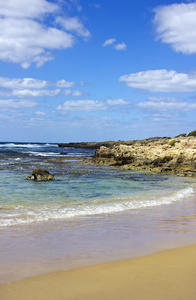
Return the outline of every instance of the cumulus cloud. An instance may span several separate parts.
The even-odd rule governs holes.
[[[103,43],[103,45],[101,46],[105,47],[111,45],[115,42],[116,42],[116,39],[115,38],[111,38],[107,40]]]
[[[48,81],[31,78],[14,78],[0,77],[0,96],[3,97],[8,97],[13,96],[21,98],[26,97],[43,97],[45,96],[50,97],[54,97],[60,95],[64,95],[68,96],[79,97],[83,95],[82,91],[76,90],[72,90],[70,89],[76,85],[73,81],[67,81],[63,79],[58,81],[54,83]],[[55,85],[56,89],[53,88]]]
[[[185,54],[191,54],[196,53],[196,2],[193,3],[185,4],[186,3],[167,5],[169,6],[160,6],[155,9],[155,13],[154,22],[156,29],[157,38],[161,40],[163,43],[170,44],[175,51],[184,53]]]
[[[38,102],[26,100],[21,100],[9,99],[7,100],[0,100],[0,107],[1,111],[13,110],[27,108],[32,108],[36,107],[37,103]]]
[[[68,96],[76,97],[80,97],[84,95],[83,94],[81,91],[74,90],[73,92],[71,89],[64,89],[66,90],[62,91],[62,94]]]
[[[124,43],[120,43],[116,45],[114,45],[114,49],[119,50],[126,50],[127,48],[126,44],[123,42]]]
[[[101,45],[104,47],[108,46],[113,45],[113,48],[116,50],[126,50],[127,48],[126,44],[124,42],[116,44],[115,45],[116,40],[115,38],[111,38],[107,40]]]
[[[4,61],[15,63],[20,63],[23,68],[28,68],[34,62],[38,68],[44,64],[44,63],[53,59],[53,56],[45,49],[64,49],[72,47],[74,43],[74,39],[72,35],[58,29],[49,27],[48,28],[34,20],[22,19],[4,19],[0,18],[0,59]]]
[[[16,78],[0,77],[0,87],[11,89],[42,89],[47,87],[50,85],[48,81],[31,78]]]
[[[44,0],[35,0],[30,2],[27,0],[12,0],[4,1],[0,0],[0,59],[7,62],[18,63],[24,68],[28,68],[34,62],[38,68],[44,64],[44,63],[53,59],[52,50],[57,49],[66,49],[72,47],[75,43],[75,38],[74,33],[85,37],[91,35],[81,22],[78,18],[68,18],[67,23],[70,23],[70,28],[66,30],[65,25],[63,30],[57,28],[49,25],[47,17],[50,16],[50,19],[59,17],[56,15],[60,13],[60,6],[51,2]],[[65,31],[75,31],[72,34]]]
[[[119,81],[125,82],[128,87],[151,91],[152,92],[192,92],[196,91],[196,75],[194,74],[192,75],[184,73],[178,73],[173,70],[167,70],[164,69],[160,70],[151,70],[128,74],[129,75],[124,75],[119,78]]]
[[[74,82],[70,81],[67,81],[63,79],[61,80],[60,80],[56,82],[56,86],[62,88],[70,88],[74,86],[75,85]]]
[[[65,30],[69,31],[74,32],[79,36],[86,37],[84,38],[89,38],[91,35],[89,31],[87,30],[79,19],[78,17],[71,17],[67,18],[57,17],[56,20],[56,22],[62,26]]]
[[[1,0],[0,3],[0,15],[5,17],[24,18],[38,18],[45,14],[46,13],[51,13],[59,9],[57,5],[52,3],[45,0],[35,0],[30,4],[29,5],[29,1],[23,0],[9,0],[5,1]]]
[[[89,100],[79,100],[77,101],[67,101],[60,105],[56,108],[57,110],[70,111],[85,111],[87,112],[101,110],[105,110],[107,107],[103,101]]]
[[[126,105],[130,103],[129,101],[122,99],[107,99],[106,101],[90,100],[84,100],[70,101],[66,101],[62,104],[60,105],[56,108],[57,110],[68,111],[81,111],[90,112],[94,111],[105,110],[112,106]]]
[[[196,102],[191,103],[186,101],[184,100],[186,99],[171,97],[149,97],[145,102],[141,102],[137,104],[138,107],[144,109],[146,109],[152,111],[168,111],[172,110],[177,111],[189,111],[196,110]]]
[[[13,90],[12,93],[13,96],[22,97],[41,97],[45,96],[52,97],[59,95],[61,92],[61,90],[60,89],[50,90],[43,90],[45,89],[39,90],[34,90],[24,89],[22,90]]]
[[[107,99],[106,102],[108,105],[112,106],[116,105],[114,106],[119,105],[126,105],[130,104],[130,101],[122,99]]]

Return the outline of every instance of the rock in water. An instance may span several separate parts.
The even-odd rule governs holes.
[[[27,176],[26,180],[27,179],[30,180],[43,181],[54,180],[54,175],[49,173],[47,170],[40,169],[36,169],[34,170],[33,170],[31,174]]]

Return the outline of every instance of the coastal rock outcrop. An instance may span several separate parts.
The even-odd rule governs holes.
[[[72,148],[90,149],[97,149],[101,147],[101,146],[105,146],[110,147],[118,143],[118,142],[111,141],[107,141],[105,142],[76,142],[66,143],[62,143],[58,144],[59,147]]]
[[[117,145],[126,144],[124,145],[128,145],[133,142],[131,141],[106,141],[102,142],[78,142],[62,143],[58,144],[59,147],[70,148],[70,147],[73,148],[90,149],[99,149],[101,146],[110,147]]]
[[[37,169],[33,170],[31,174],[27,176],[27,178],[25,179],[32,180],[41,181],[45,181],[54,180],[54,175],[49,173],[47,170],[40,169]]]
[[[125,169],[136,170],[143,170],[150,171],[158,173],[165,172],[182,176],[196,176],[196,137],[192,136],[180,136],[173,139],[169,138],[152,138],[144,140],[140,140],[129,142],[129,145],[122,144],[109,147],[102,146],[96,150],[92,160],[95,164],[102,165],[102,164],[120,166]]]

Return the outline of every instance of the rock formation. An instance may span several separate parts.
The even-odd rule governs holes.
[[[62,143],[58,144],[59,147],[63,147],[68,148],[72,147],[73,148],[90,149],[97,149],[101,147],[101,146],[110,147],[114,146],[115,145],[126,144],[126,145],[132,142],[133,141],[106,141],[102,142],[80,142]]]
[[[27,176],[27,178],[25,179],[32,180],[41,181],[45,181],[54,180],[54,175],[50,174],[47,170],[40,169],[37,169],[33,170],[31,174]]]
[[[114,145],[110,147],[101,146],[100,148],[96,150],[92,160],[96,164],[101,164],[120,166],[125,169],[136,170],[143,170],[150,171],[158,173],[163,172],[174,174],[181,176],[196,176],[196,137],[192,136],[179,136],[173,139],[169,138],[154,138],[129,142],[129,145],[122,144]]]

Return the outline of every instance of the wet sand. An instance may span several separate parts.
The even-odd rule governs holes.
[[[179,248],[170,250],[146,256],[131,259],[99,264],[91,266],[65,271],[60,271],[0,285],[0,292],[1,300],[56,300],[68,299],[83,300],[92,300],[121,299],[125,300],[132,299],[150,300],[155,299],[196,300],[196,245]]]
[[[183,201],[179,201],[171,205],[164,205],[160,207],[146,209],[134,214],[131,211],[113,215],[99,216],[59,222],[48,222],[26,226],[11,227],[1,231],[0,256],[0,283],[5,283],[66,269],[67,270],[74,269],[107,262],[116,261],[149,255],[170,249],[196,244],[196,216],[195,195]]]

